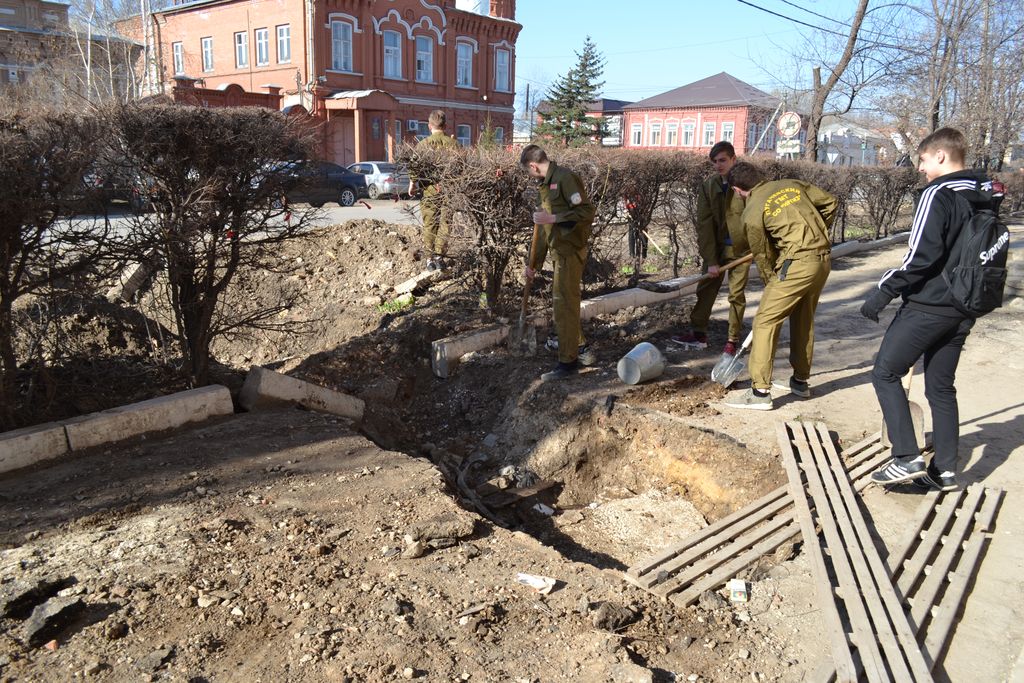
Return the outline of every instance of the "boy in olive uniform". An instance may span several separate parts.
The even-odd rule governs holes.
[[[830,272],[831,243],[829,231],[839,203],[831,194],[811,184],[792,179],[768,182],[758,168],[747,162],[737,162],[730,173],[730,181],[736,192],[746,199],[742,220],[759,271],[767,283],[753,323],[753,338],[750,360],[751,389],[731,393],[724,403],[729,407],[765,410],[773,409],[771,393],[774,358],[782,325],[788,318],[790,322],[790,361],[793,371],[788,387],[792,394],[801,398],[811,397],[808,383],[813,355],[814,331],[814,316],[819,297]],[[784,383],[776,382],[776,388],[787,388]]]
[[[591,365],[594,361],[593,355],[586,347],[581,327],[580,312],[582,275],[587,256],[592,223],[596,210],[590,201],[579,177],[568,169],[562,168],[549,159],[541,147],[530,144],[521,152],[520,163],[531,177],[538,180],[541,209],[533,214],[533,221],[542,231],[533,259],[525,268],[526,281],[531,281],[550,250],[554,264],[553,293],[553,314],[558,340],[558,364],[553,370],[542,375],[542,381],[560,380],[575,374],[580,364]]]
[[[436,183],[422,185],[422,196],[420,207],[423,223],[423,237],[425,246],[429,254],[427,266],[428,271],[443,270],[443,257],[446,252],[449,227],[441,207],[440,191]],[[429,116],[428,123],[431,132],[429,136],[419,141],[418,146],[441,148],[448,148],[457,146],[456,141],[445,134],[446,116],[443,110],[433,110]],[[416,189],[417,179],[410,176],[409,194],[412,195]]]
[[[734,259],[746,255],[749,251],[741,219],[745,201],[729,184],[727,176],[736,162],[734,146],[725,140],[712,146],[709,154],[715,173],[702,184],[698,200],[698,247],[706,279],[698,286],[696,303],[690,313],[690,331],[670,337],[672,343],[691,349],[703,349],[707,347],[707,331],[712,309],[724,276],[718,269]],[[745,307],[745,290],[749,274],[749,265],[732,269],[728,274],[728,298],[730,309],[727,341],[723,350],[725,354],[735,355],[742,332]]]

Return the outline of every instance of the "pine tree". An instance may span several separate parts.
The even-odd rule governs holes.
[[[568,146],[580,146],[595,140],[599,141],[608,134],[604,118],[586,116],[588,104],[598,99],[604,84],[600,79],[603,73],[605,59],[598,51],[593,41],[587,35],[582,52],[577,52],[578,63],[549,88],[546,99],[547,111],[539,113],[542,121],[535,130],[535,138],[553,138]]]

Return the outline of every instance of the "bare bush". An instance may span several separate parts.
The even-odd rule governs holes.
[[[109,224],[104,221],[68,220],[75,207],[83,198],[85,184],[83,179],[95,160],[105,129],[100,119],[92,115],[56,114],[21,115],[15,113],[0,115],[0,373],[0,420],[5,428],[12,428],[27,418],[21,413],[24,403],[18,384],[19,361],[15,348],[14,304],[19,298],[58,287],[74,287],[74,278],[101,265],[107,254]]]
[[[906,167],[864,167],[858,171],[857,192],[856,200],[870,220],[870,224],[874,231],[873,235],[875,239],[889,234],[895,228],[900,211],[908,199],[910,191],[920,182],[920,175],[916,170]]]
[[[134,215],[128,233],[119,240],[127,255],[158,253],[165,263],[169,303],[186,379],[193,387],[208,383],[211,344],[215,337],[253,329],[282,329],[285,325],[274,318],[291,305],[291,301],[254,302],[243,297],[226,304],[224,293],[240,278],[274,269],[274,255],[283,242],[309,233],[318,212],[288,212],[281,200],[299,181],[285,160],[300,160],[309,156],[310,136],[302,124],[279,113],[259,108],[215,109],[159,105],[127,105],[110,109],[114,143],[111,158],[121,160],[124,170],[139,183],[154,211]]]

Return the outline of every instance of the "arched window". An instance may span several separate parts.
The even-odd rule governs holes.
[[[331,21],[332,39],[332,70],[348,72],[353,72],[352,53],[353,55],[352,42],[353,27],[351,23],[344,21]]]
[[[456,85],[463,87],[473,87],[473,56],[474,48],[471,43],[464,41],[459,41],[456,48],[457,54]]]
[[[416,67],[415,80],[418,82],[433,83],[433,52],[434,42],[430,37],[424,36],[416,36],[415,40],[416,50]]]
[[[387,30],[383,32],[384,57],[383,61],[384,71],[384,77],[391,78],[402,78],[402,43],[401,34],[396,31]]]

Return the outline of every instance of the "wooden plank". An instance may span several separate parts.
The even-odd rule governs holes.
[[[718,571],[704,577],[693,584],[685,591],[671,595],[668,599],[681,608],[688,606],[697,600],[706,591],[716,588],[729,579],[734,577],[736,573],[799,534],[799,530],[788,524],[787,526],[735,558],[727,564],[722,566]]]
[[[870,585],[874,592],[865,596],[869,610],[875,620],[876,637],[881,637],[884,648],[891,632],[897,642],[895,651],[887,651],[889,665],[898,680],[904,680],[904,658],[914,681],[931,681],[930,669],[925,661],[915,636],[915,630],[908,621],[900,598],[896,593],[890,579],[888,569],[881,559],[854,492],[825,424],[820,421],[814,425],[818,439],[809,439],[830,495],[838,494],[845,504],[843,511],[849,518],[843,522],[850,524],[859,543],[860,555],[854,562],[857,567],[868,574],[862,577],[862,585]],[[857,548],[856,544],[845,547]],[[809,424],[804,427],[811,431]]]
[[[979,531],[990,532],[994,523],[995,517],[1004,493],[1003,489],[993,488],[985,488],[985,501],[981,511],[978,515],[974,528],[975,532]]]
[[[738,537],[748,530],[777,515],[785,508],[790,507],[790,500],[782,499],[746,519],[736,522],[716,535],[689,549],[675,558],[655,568],[655,570],[636,578],[634,582],[639,586],[646,589],[659,582],[659,577],[667,573],[676,572],[720,547],[731,548],[743,543]],[[789,523],[794,518],[790,515],[785,522]],[[725,554],[735,554],[736,551],[730,550]]]
[[[969,487],[955,521],[945,538],[920,587],[914,594],[912,601],[911,617],[917,623],[923,621],[932,605],[935,601],[948,573],[953,566],[954,561],[968,535],[981,501],[983,489],[980,485],[974,485]]]
[[[917,582],[930,558],[944,535],[955,514],[960,501],[963,495],[963,491],[947,492],[937,509],[936,513],[930,526],[922,536],[920,542],[909,560],[905,561],[897,581],[897,590],[903,595],[908,595]]]
[[[899,649],[894,636],[869,610],[875,607],[872,601],[860,599],[862,594],[872,592],[870,581],[860,583],[857,576],[870,578],[861,553],[847,551],[858,546],[858,541],[842,508],[843,502],[836,492],[831,497],[828,492],[825,473],[830,471],[827,464],[817,464],[814,450],[804,430],[803,422],[790,423],[790,429],[795,433],[802,433],[804,438],[796,442],[802,466],[824,535],[826,546],[818,550],[828,551],[835,573],[841,598],[849,619],[854,641],[862,656],[869,681],[892,681],[879,645],[888,652]],[[896,674],[906,674],[901,680],[909,679],[909,671],[898,666],[903,663],[901,656],[896,663],[891,654],[889,660]]]
[[[951,576],[941,604],[935,609],[924,639],[924,650],[932,668],[943,652],[948,638],[958,614],[964,597],[982,553],[989,540],[986,534],[977,534],[968,541],[956,570]]]
[[[652,589],[652,592],[661,597],[666,597],[672,593],[680,590],[688,583],[699,578],[721,565],[726,563],[735,552],[725,553],[719,552],[708,555],[701,560],[690,566],[670,580],[664,582]],[[736,540],[732,547],[738,550],[745,550],[757,544],[771,534],[787,527],[795,520],[791,512],[780,516],[756,527]],[[795,535],[796,529],[790,531],[790,536]]]
[[[955,571],[948,576],[948,583],[940,605],[932,608],[932,618],[926,622],[912,622],[918,642],[922,644],[922,654],[929,668],[933,669],[944,648],[970,581],[988,538],[984,532],[990,530],[1003,492],[998,489],[985,489],[985,501],[976,519],[975,531],[966,544]],[[935,501],[958,501],[960,496],[934,491],[928,495],[919,508],[919,519],[915,527],[938,523],[933,514]],[[824,661],[810,679],[819,683],[830,683],[835,680],[835,668],[831,661]],[[921,539],[920,534],[911,534],[905,539],[904,544],[893,557],[906,558]],[[895,567],[893,578],[897,578],[905,566],[902,560],[891,565]]]
[[[843,449],[844,457],[848,460],[863,450],[876,446],[880,446],[882,437],[881,432],[876,432],[861,441]]]
[[[844,683],[857,680],[857,671],[838,609],[810,506],[803,487],[803,479],[787,423],[779,423],[777,429],[783,463],[787,472],[796,515],[805,543],[805,548],[811,549],[808,554],[818,596],[821,603],[821,612],[832,652],[838,680]]]
[[[709,539],[716,537],[721,531],[729,528],[732,524],[742,521],[749,516],[758,514],[761,510],[776,503],[787,496],[788,492],[785,487],[780,487],[745,507],[685,538],[680,543],[657,554],[635,565],[627,570],[627,576],[636,577],[649,572],[665,562],[674,558],[689,549]]]
[[[889,555],[886,562],[889,570],[890,577],[894,579],[901,570],[903,564],[931,518],[941,492],[931,489],[923,498],[914,515],[914,522],[906,533],[902,542],[897,545],[897,550]]]

